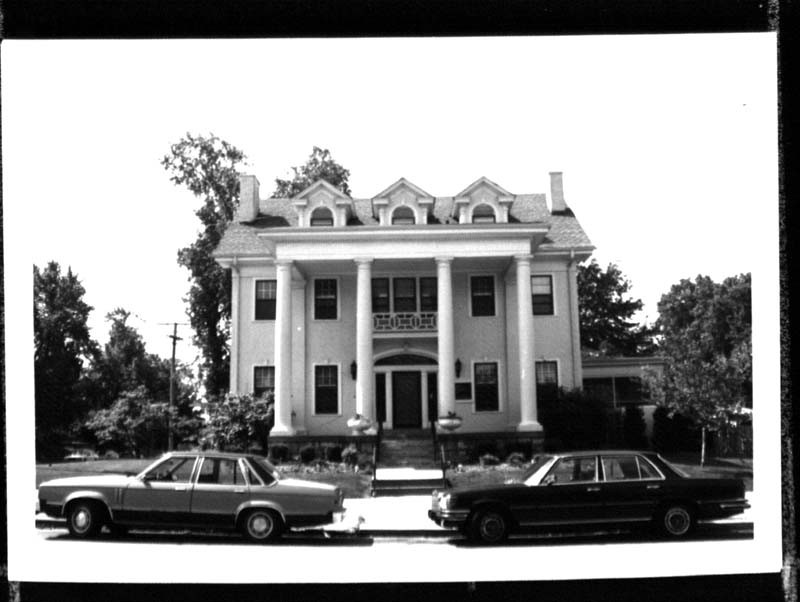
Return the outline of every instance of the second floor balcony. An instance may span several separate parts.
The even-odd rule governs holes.
[[[375,333],[412,332],[435,332],[437,329],[437,312],[426,311],[424,312],[405,312],[373,313],[373,330]]]

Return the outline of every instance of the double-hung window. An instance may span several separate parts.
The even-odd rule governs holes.
[[[389,280],[388,278],[374,278],[372,281],[372,311],[375,313],[390,313],[390,307]]]
[[[536,275],[531,277],[532,300],[533,312],[534,315],[554,315],[553,288],[552,276],[548,275]]]
[[[338,365],[317,365],[315,368],[315,380],[314,384],[315,390],[315,414],[338,414]]]
[[[274,392],[275,384],[275,377],[274,366],[254,366],[254,382],[253,393],[256,398],[262,397],[268,393]]]
[[[537,361],[535,366],[536,372],[537,401],[546,400],[556,400],[558,392],[558,370],[556,361]]]
[[[495,316],[495,301],[494,276],[472,276],[470,280],[472,316]]]
[[[437,311],[437,296],[438,292],[437,287],[437,277],[421,277],[419,281],[420,289],[420,311],[425,312],[433,312]]]
[[[314,281],[314,319],[319,320],[333,320],[337,319],[338,304],[337,295],[337,279],[318,279]]]
[[[475,401],[475,411],[499,411],[499,397],[498,364],[495,362],[474,363]]]
[[[275,320],[276,304],[276,280],[255,280],[255,320]]]
[[[417,312],[416,291],[416,278],[393,278],[394,298],[394,312]]]

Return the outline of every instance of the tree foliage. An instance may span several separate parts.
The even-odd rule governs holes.
[[[93,308],[83,300],[85,289],[69,267],[64,275],[58,263],[52,260],[44,269],[33,267],[34,317],[34,370],[37,456],[50,456],[60,452],[59,448],[67,434],[68,426],[85,411],[78,386],[84,365],[97,354],[97,345],[91,338],[87,322],[89,314]]]
[[[702,429],[701,463],[705,460],[705,436],[708,431],[715,431],[742,417],[744,409],[752,406],[751,287],[750,274],[729,277],[719,284],[706,276],[699,276],[693,281],[684,279],[663,296],[659,304],[660,317],[656,324],[661,341],[660,351],[666,360],[663,376],[651,378],[651,389],[657,402],[689,419]]]
[[[251,395],[227,395],[220,403],[212,404],[208,411],[209,417],[204,435],[205,444],[220,450],[239,451],[247,451],[253,444],[257,444],[265,453],[268,448],[268,434],[274,424],[274,396],[270,393],[262,398],[256,398]]]
[[[284,179],[276,178],[276,187],[273,197],[294,197],[319,179],[323,179],[349,196],[351,194],[348,183],[349,171],[340,165],[333,159],[329,150],[314,146],[311,154],[304,165],[291,168],[294,174],[293,179]]]
[[[590,263],[579,266],[577,275],[578,289],[581,345],[583,349],[597,355],[626,356],[646,355],[654,350],[654,329],[636,322],[632,317],[643,308],[642,300],[630,298],[629,293],[632,285],[615,264],[610,263],[605,271],[593,258]]]
[[[194,195],[202,199],[202,203],[195,213],[201,222],[202,228],[195,242],[178,252],[178,263],[189,270],[191,284],[187,299],[189,306],[187,312],[195,332],[194,341],[203,354],[203,371],[206,390],[212,396],[227,390],[229,383],[229,355],[228,340],[229,334],[231,273],[217,264],[212,255],[234,213],[238,198],[238,172],[245,160],[244,152],[215,136],[195,136],[188,134],[171,147],[171,153],[162,158],[162,165],[169,172],[171,181],[178,185],[186,186]]]

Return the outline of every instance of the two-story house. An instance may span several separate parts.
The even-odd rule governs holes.
[[[551,207],[544,194],[513,194],[486,178],[478,179],[454,196],[436,197],[403,178],[369,199],[352,198],[320,180],[293,198],[260,198],[257,178],[242,174],[238,212],[215,252],[216,261],[232,271],[232,314],[230,347],[231,393],[275,393],[275,424],[271,434],[284,437],[349,435],[348,420],[359,414],[386,431],[423,428],[451,412],[463,418],[462,433],[541,433],[537,414],[537,386],[581,387],[582,377],[576,274],[577,264],[589,257],[593,247],[564,199],[561,172],[551,173]]]

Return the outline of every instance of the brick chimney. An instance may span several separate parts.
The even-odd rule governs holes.
[[[555,214],[566,211],[568,208],[564,199],[562,175],[562,172],[549,172],[551,181],[551,213]]]
[[[251,175],[239,174],[239,180],[240,184],[239,203],[236,216],[236,220],[240,222],[248,222],[253,220],[259,215],[259,183],[255,175]]]

